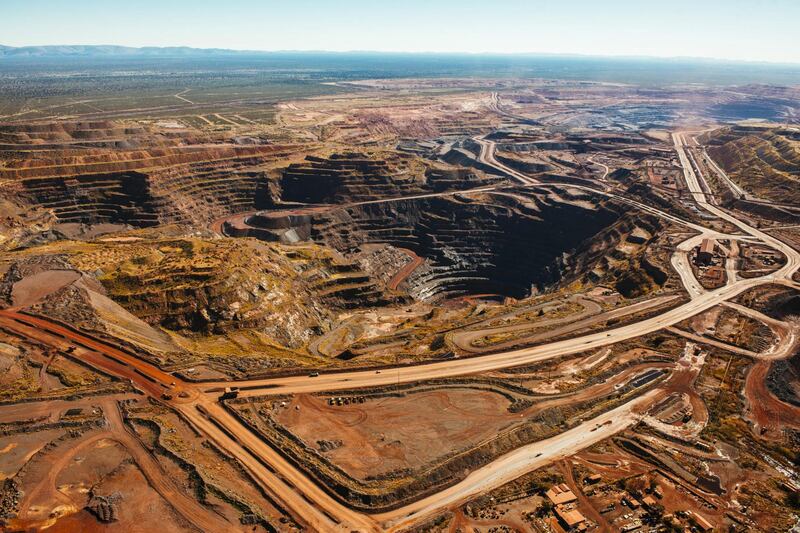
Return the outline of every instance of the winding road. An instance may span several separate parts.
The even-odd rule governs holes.
[[[643,414],[666,391],[660,385],[640,396],[554,437],[519,448],[470,473],[466,478],[442,491],[389,512],[369,515],[348,508],[230,414],[216,399],[222,387],[240,386],[240,397],[317,392],[389,385],[486,372],[543,361],[559,356],[586,352],[662,330],[729,300],[755,287],[772,284],[796,287],[790,278],[800,265],[800,254],[785,243],[751,226],[709,202],[684,148],[686,140],[680,132],[673,139],[691,195],[697,204],[711,214],[736,226],[745,236],[778,250],[786,256],[786,264],[775,272],[756,278],[734,280],[716,290],[704,290],[697,285],[690,267],[685,260],[672,260],[691,297],[689,301],[662,313],[628,325],[536,346],[465,358],[400,367],[382,371],[364,370],[324,373],[316,377],[296,376],[258,380],[222,381],[198,385],[182,381],[135,356],[76,330],[39,317],[33,317],[9,310],[0,311],[0,325],[45,344],[62,347],[66,341],[79,344],[75,357],[105,372],[128,379],[143,392],[179,411],[195,429],[235,457],[257,482],[308,527],[321,531],[397,531],[425,520],[480,493],[496,488],[532,470],[569,456],[637,423]],[[718,233],[632,199],[589,187],[571,184],[547,183],[548,187],[567,187],[613,198],[697,231],[689,240],[693,242],[703,235]],[[494,143],[480,138],[482,162],[495,168],[525,185],[544,185],[499,163],[494,158]],[[785,351],[770,354],[775,358],[785,356]]]

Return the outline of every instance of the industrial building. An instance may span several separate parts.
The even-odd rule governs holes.
[[[713,258],[715,246],[715,239],[703,239],[700,247],[697,253],[696,260],[697,265],[710,265]]]

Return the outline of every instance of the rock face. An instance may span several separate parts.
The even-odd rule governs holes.
[[[32,203],[52,209],[60,222],[113,222],[126,223],[143,227],[156,225],[158,221],[154,199],[150,192],[149,181],[147,175],[136,172],[75,176],[67,179],[61,178],[35,178],[24,180],[22,184],[23,190],[22,195]]]
[[[117,145],[109,139],[119,139],[123,137],[135,138],[145,134],[146,130],[140,126],[126,125],[103,120],[95,121],[59,122],[24,124],[6,124],[0,125],[0,143],[32,145],[38,148],[69,148],[69,143],[76,141],[92,144],[92,141],[104,140],[102,146]]]
[[[19,485],[19,482],[14,478],[6,478],[0,488],[0,524],[3,524],[2,520],[14,517],[18,510],[20,500],[22,496]]]
[[[487,183],[467,169],[444,168],[431,165],[423,166],[414,158],[396,153],[373,155],[348,152],[325,158],[308,156],[304,162],[291,165],[283,170],[281,179],[282,199],[286,201],[319,204],[350,203],[441,191],[457,185],[462,188]]]
[[[773,364],[768,374],[766,382],[769,390],[782,401],[796,406],[800,407],[800,353],[796,353],[790,359],[777,361]]]
[[[279,200],[316,204],[350,203],[484,185],[488,181],[471,170],[430,162],[399,152],[356,153],[350,152],[321,157],[309,156],[302,162],[291,164],[279,174],[269,169],[303,149],[296,145],[209,143],[203,139],[166,137],[112,123],[68,123],[0,126],[0,146],[4,140],[15,146],[17,142],[34,142],[37,149],[3,161],[0,173],[3,193],[24,205],[51,211],[58,223],[119,223],[139,227],[150,227],[173,222],[201,225],[231,214],[270,208]],[[125,139],[116,143],[107,139],[114,137]],[[96,146],[85,139],[98,139]]]
[[[288,248],[246,239],[215,239],[177,238],[125,243],[81,244],[68,258],[69,264],[83,272],[92,273],[110,298],[125,309],[124,313],[110,309],[111,300],[96,295],[75,284],[50,296],[37,312],[55,316],[70,316],[71,321],[89,329],[112,329],[134,343],[157,347],[159,351],[170,351],[167,339],[161,339],[147,324],[185,333],[214,334],[253,328],[288,346],[297,346],[306,341],[340,309],[390,304],[397,298],[387,293],[383,283],[361,268],[358,262],[345,259],[332,250],[308,244]],[[124,321],[122,315],[128,313],[134,316]]]
[[[244,171],[240,169],[249,165],[245,162],[204,162],[178,168],[172,167],[146,173],[133,171],[63,177],[35,178],[23,180],[17,184],[17,195],[32,205],[52,209],[59,222],[106,223],[126,223],[136,227],[146,227],[171,222],[201,222],[236,212],[263,208],[270,205],[268,190],[268,174],[263,171]]]
[[[292,145],[213,143],[187,136],[176,138],[111,123],[68,123],[62,124],[8,125],[0,127],[0,146],[5,140],[12,147],[18,142],[32,142],[35,149],[17,153],[0,167],[0,181],[3,193],[25,205],[51,210],[59,222],[76,223],[126,223],[138,228],[173,222],[202,224],[231,213],[265,208],[271,205],[270,176],[265,167],[300,150],[299,146]],[[95,143],[85,139],[101,139]]]
[[[346,254],[356,254],[367,245],[383,243],[409,250],[425,259],[425,264],[411,273],[407,281],[409,291],[415,298],[426,299],[473,294],[493,294],[522,297],[584,272],[606,252],[614,246],[633,223],[632,219],[622,217],[622,208],[613,204],[596,204],[579,192],[558,196],[542,189],[534,192],[444,196],[365,204],[335,208],[293,219],[298,225],[298,231],[313,240],[333,247]],[[255,217],[249,221],[255,225],[268,217]]]

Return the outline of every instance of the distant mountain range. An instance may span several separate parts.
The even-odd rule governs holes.
[[[584,62],[588,61],[617,62],[644,62],[662,64],[708,64],[741,66],[750,65],[766,68],[782,67],[796,71],[800,68],[800,64],[786,64],[692,57],[609,56],[551,53],[469,53],[447,52],[381,52],[365,50],[355,50],[346,52],[317,50],[285,50],[275,51],[253,50],[238,50],[218,48],[196,48],[185,46],[163,47],[150,46],[146,47],[133,47],[113,45],[53,45],[16,47],[0,45],[0,58],[69,58],[117,58],[132,57],[197,58],[213,56],[246,56],[307,58],[313,56],[321,57],[380,58],[392,57],[418,60],[422,58],[438,60],[442,58],[465,60],[492,58],[518,62],[565,60]]]
[[[250,54],[261,52],[237,51],[233,50],[212,48],[208,49],[185,47],[143,47],[139,48],[113,45],[62,45],[13,47],[0,45],[0,57],[53,57],[76,56],[83,57],[106,56],[196,56]]]

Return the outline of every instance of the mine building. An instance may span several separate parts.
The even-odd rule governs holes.
[[[705,276],[706,281],[710,283],[715,285],[719,285],[724,284],[725,280],[725,270],[721,267],[715,266],[710,268],[706,271]]]
[[[598,483],[602,480],[602,476],[598,473],[594,473],[596,474],[588,475],[585,481],[588,484],[593,484]]]
[[[627,236],[626,240],[631,243],[641,245],[646,243],[650,238],[649,233],[640,227],[637,227]]]
[[[239,387],[225,387],[223,393],[220,397],[220,400],[233,399],[238,397],[240,391]]]
[[[568,531],[583,531],[587,529],[586,518],[576,509],[568,509],[562,506],[555,507],[555,513],[561,525]]]
[[[649,495],[648,495],[643,498],[642,499],[642,503],[646,509],[651,509],[654,507],[658,504],[654,497]]]
[[[567,485],[562,483],[562,484],[555,485],[546,492],[546,495],[555,506],[574,502],[578,499]]]
[[[710,265],[713,258],[714,253],[715,243],[714,239],[703,239],[700,247],[697,253],[696,259],[697,265]]]

